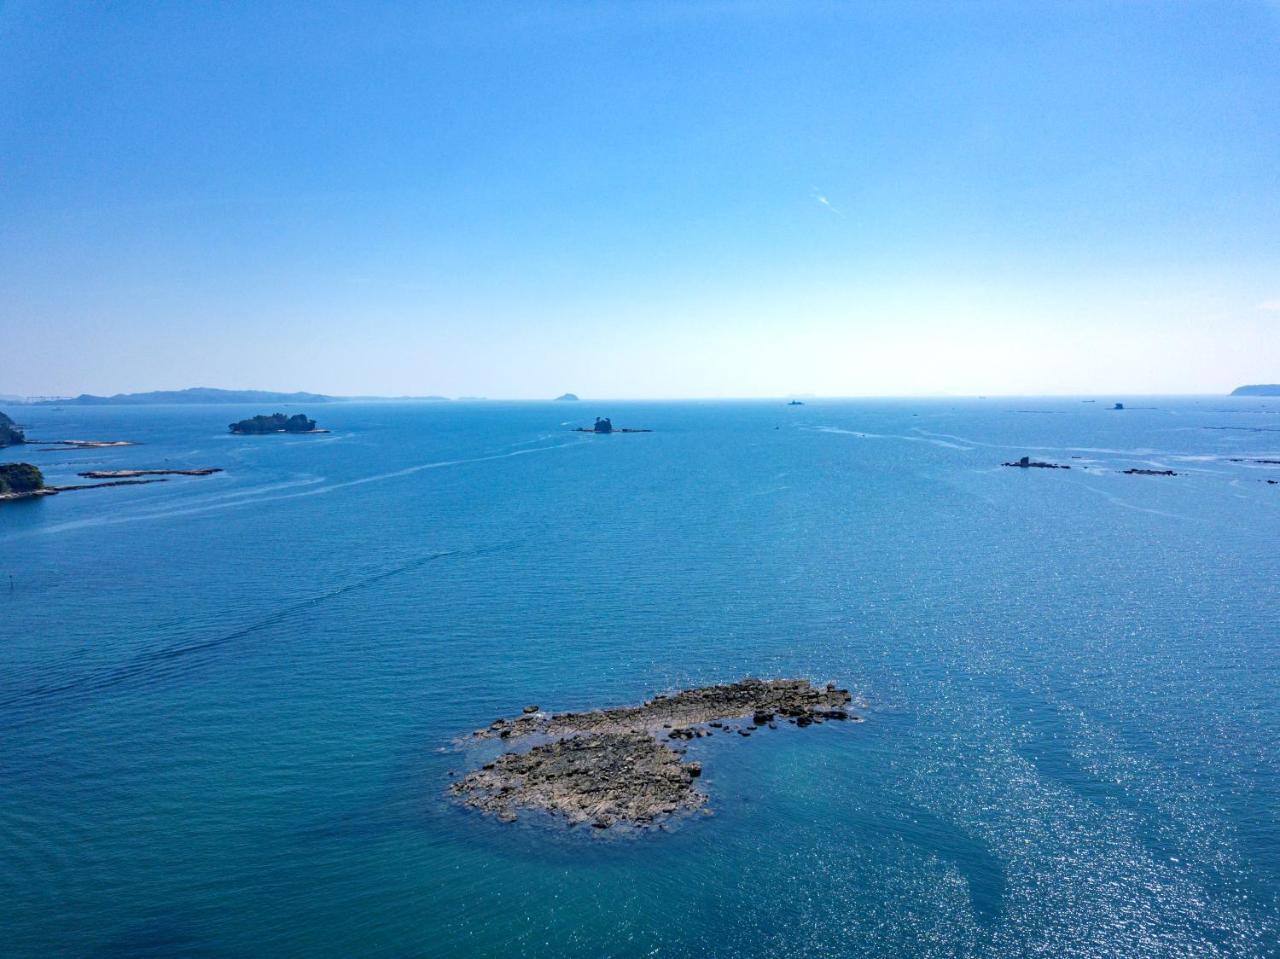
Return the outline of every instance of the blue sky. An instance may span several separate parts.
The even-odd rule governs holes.
[[[1242,382],[1280,382],[1280,5],[1268,2],[539,3],[0,3],[0,393],[71,394],[212,385],[341,393],[644,397],[1225,391]]]

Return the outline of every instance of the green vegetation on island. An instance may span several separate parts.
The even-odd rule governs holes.
[[[25,435],[11,418],[0,411],[0,448],[12,445],[19,445],[25,443]]]
[[[282,413],[275,413],[269,416],[259,415],[230,424],[229,428],[232,433],[245,434],[296,433],[323,432],[317,429],[315,420],[310,419],[303,414],[297,414],[288,418]]]
[[[8,496],[14,498],[44,489],[44,479],[42,473],[36,466],[26,463],[8,463],[0,465],[0,495]]]

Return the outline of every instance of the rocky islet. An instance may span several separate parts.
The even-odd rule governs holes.
[[[450,793],[465,805],[510,823],[522,809],[552,813],[571,825],[589,822],[598,829],[617,825],[650,828],[677,814],[705,807],[709,797],[693,785],[703,770],[699,762],[685,762],[675,744],[725,731],[746,737],[760,727],[776,728],[779,721],[804,727],[830,720],[861,720],[846,709],[852,699],[849,691],[830,684],[820,688],[803,679],[760,680],[746,679],[736,683],[687,689],[670,695],[660,695],[637,706],[548,714],[531,705],[513,719],[500,719],[470,737],[483,740],[539,737],[546,740],[525,751],[508,752],[451,785]]]

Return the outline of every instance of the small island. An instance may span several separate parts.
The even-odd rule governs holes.
[[[0,411],[0,447],[25,444],[26,440],[25,435],[22,430],[18,429],[17,424],[8,416]]]
[[[573,393],[565,393],[555,398],[555,401],[560,402],[564,401],[573,402],[579,401],[580,397]]]
[[[288,418],[282,413],[275,413],[269,416],[259,415],[229,425],[230,432],[237,434],[314,433],[328,433],[328,430],[318,429],[315,421],[300,413]]]
[[[793,399],[786,405],[791,406],[801,406],[805,405],[803,401]]]
[[[1234,389],[1230,395],[1235,396],[1280,396],[1280,384],[1257,384],[1240,386]]]
[[[589,428],[583,427],[576,428],[574,431],[579,432],[599,434],[628,433],[648,433],[653,431],[651,429],[643,428],[617,428],[613,426],[610,418],[597,417],[593,427]]]
[[[28,463],[8,463],[0,465],[0,501],[14,500],[46,495],[50,492],[45,486],[43,475],[37,467]]]
[[[830,720],[861,720],[844,709],[852,700],[849,691],[828,683],[823,689],[803,679],[762,680],[749,678],[730,684],[686,689],[671,695],[660,695],[640,705],[551,715],[529,705],[514,719],[502,719],[472,734],[474,738],[507,740],[531,735],[551,739],[523,752],[508,752],[455,782],[449,790],[464,805],[511,823],[522,809],[549,813],[572,825],[587,823],[600,830],[617,825],[641,828],[655,828],[674,815],[704,807],[710,798],[692,785],[702,772],[701,762],[683,762],[679,743],[720,733],[749,737],[761,728],[776,729],[780,722],[804,728]]]

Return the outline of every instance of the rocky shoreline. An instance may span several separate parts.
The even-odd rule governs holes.
[[[542,811],[560,817],[570,825],[588,823],[601,830],[616,825],[650,828],[674,815],[705,807],[709,797],[693,787],[702,770],[700,763],[682,761],[682,751],[659,740],[687,741],[721,732],[748,736],[760,727],[776,728],[779,721],[805,727],[828,720],[861,720],[844,709],[851,701],[850,691],[834,686],[816,687],[804,679],[761,680],[748,678],[737,683],[682,690],[675,694],[658,696],[638,706],[549,714],[530,704],[518,718],[502,719],[471,734],[471,739],[515,739],[533,735],[551,739],[522,752],[508,752],[451,785],[449,792],[466,806],[494,816],[501,822],[513,822],[521,809]],[[743,727],[726,725],[726,720],[744,720]]]

